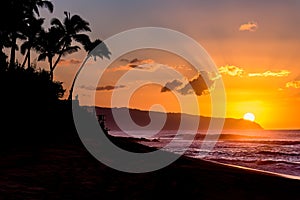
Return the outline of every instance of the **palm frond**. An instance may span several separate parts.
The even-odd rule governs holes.
[[[84,48],[85,50],[87,45],[88,46],[91,42],[89,36],[85,34],[77,34],[73,36],[74,40],[77,42],[78,42],[84,46]]]
[[[35,6],[34,5],[33,10],[37,15],[38,16],[40,16],[39,10],[37,6]]]
[[[62,30],[64,30],[64,26],[61,21],[57,18],[53,18],[53,20],[52,18],[50,23],[51,25],[56,27]]]
[[[89,55],[94,57],[95,61],[96,59],[96,57],[100,57],[102,60],[104,56],[106,58],[109,59],[110,59],[111,52],[110,52],[108,48],[104,42],[98,39],[97,39],[93,42],[92,42],[88,48]]]
[[[41,0],[37,2],[37,4],[39,7],[48,9],[50,12],[51,13],[53,13],[54,9],[54,6],[52,2],[50,1],[45,0]]]
[[[61,52],[63,56],[67,56],[66,55],[74,53],[80,50],[80,47],[78,46],[69,46],[71,47],[67,47],[66,49]]]
[[[86,31],[91,32],[91,29],[89,27],[89,23],[83,19],[78,15],[73,15],[71,19],[70,18],[70,23],[73,27],[75,32],[77,33],[79,32]]]

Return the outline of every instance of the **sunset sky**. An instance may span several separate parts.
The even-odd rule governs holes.
[[[267,129],[295,129],[300,128],[300,14],[300,0],[274,0],[270,1],[252,0],[211,0],[207,1],[197,0],[189,0],[185,1],[179,0],[153,0],[149,1],[133,0],[124,1],[104,0],[53,0],[55,9],[53,14],[49,14],[45,11],[42,12],[44,17],[57,17],[62,19],[64,10],[69,11],[73,14],[78,14],[83,18],[90,22],[92,30],[91,37],[94,39],[99,38],[103,40],[123,31],[134,28],[151,26],[169,28],[183,33],[191,37],[204,47],[217,66],[225,84],[227,99],[227,117],[236,118],[243,118],[244,113],[251,112],[256,116],[256,121]],[[59,67],[55,72],[56,79],[64,82],[64,86],[68,91],[70,83],[74,76],[86,53],[81,51],[64,58]],[[160,57],[150,51],[150,54],[125,55],[123,59],[137,59],[173,66],[184,66],[181,61],[171,56]],[[202,96],[198,100],[205,106],[209,101],[209,97]],[[142,109],[144,104],[132,101],[131,106]],[[209,109],[202,108],[201,115],[210,115]],[[116,61],[115,65],[123,66],[129,63]],[[161,99],[166,94],[161,93]],[[177,110],[170,107],[171,111]]]

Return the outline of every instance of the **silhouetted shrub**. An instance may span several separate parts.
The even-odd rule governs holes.
[[[72,120],[71,111],[69,103],[59,99],[63,97],[65,91],[62,86],[62,82],[52,82],[47,71],[39,69],[38,70],[33,67],[25,69],[18,64],[12,66],[5,65],[0,68],[0,75],[1,107],[2,122],[1,141],[5,145],[18,145],[21,143],[28,143],[49,141],[57,136],[55,135],[63,125],[70,127]]]

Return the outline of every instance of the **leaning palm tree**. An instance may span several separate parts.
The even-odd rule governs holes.
[[[82,45],[86,45],[87,40],[88,36],[87,35],[82,33],[83,32],[90,32],[91,30],[89,27],[89,23],[81,18],[79,15],[75,15],[71,16],[69,12],[64,12],[65,16],[65,18],[63,22],[62,23],[59,19],[55,18],[51,20],[51,25],[61,32],[63,34],[61,39],[60,39],[59,43],[62,47],[61,52],[58,56],[54,64],[53,65],[53,71],[56,68],[61,58],[64,54],[66,50],[70,48],[73,41],[75,41],[81,43]]]
[[[69,93],[68,100],[72,100],[73,92],[76,80],[88,59],[91,57],[93,57],[96,62],[97,57],[101,58],[102,60],[105,56],[105,58],[110,59],[110,57],[111,53],[107,47],[101,40],[97,39],[96,40],[92,42],[88,39],[84,46],[84,47],[88,54],[84,62],[79,69],[76,74],[73,80]]]

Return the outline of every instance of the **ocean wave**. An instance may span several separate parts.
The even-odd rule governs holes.
[[[256,165],[267,165],[283,163],[284,164],[295,165],[299,166],[300,164],[300,162],[295,161],[291,161],[275,159],[252,159],[234,158],[224,158],[226,157],[218,158],[209,158],[208,156],[207,160],[211,160],[219,162],[230,163],[240,162],[245,163],[252,163]]]
[[[231,142],[248,143],[258,143],[263,144],[280,145],[299,145],[300,143],[300,141],[298,140],[248,140],[246,141],[229,141]]]
[[[195,135],[195,136],[191,134],[184,134],[176,135],[175,137],[176,139],[189,140],[196,140],[200,141],[205,139],[208,140],[222,140],[230,142],[251,143],[263,143],[267,144],[284,145],[295,145],[300,144],[300,139],[299,137],[295,138],[284,139],[268,137],[266,136],[260,136],[237,134],[227,134],[229,133],[217,135],[219,134],[207,134],[199,133]],[[169,135],[166,137],[174,137],[174,135]],[[163,134],[162,137],[164,137]]]
[[[259,154],[268,155],[285,156],[300,156],[300,153],[296,152],[284,152],[272,151],[266,150],[262,150],[255,153]]]
[[[208,139],[217,140],[215,139],[224,140],[232,140],[249,139],[262,139],[266,137],[258,136],[249,135],[237,134],[227,134],[229,133],[223,134],[224,133],[218,134],[211,134],[197,133],[196,135],[187,133],[183,133],[185,134],[179,134],[175,136],[179,139],[190,140],[199,140]],[[173,137],[176,135],[168,135],[168,137]]]

